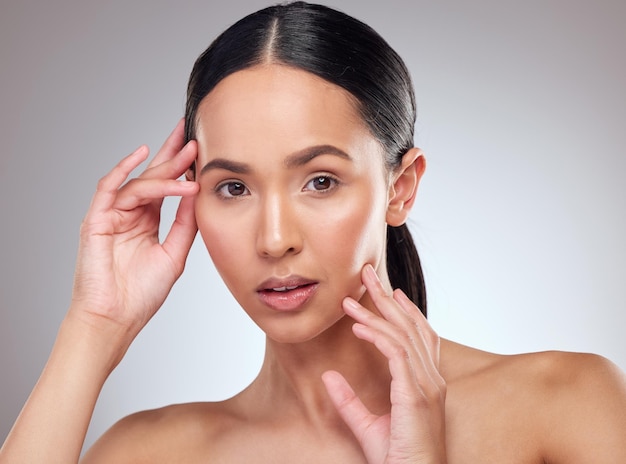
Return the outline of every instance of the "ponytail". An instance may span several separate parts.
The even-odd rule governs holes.
[[[426,291],[423,273],[419,256],[407,225],[404,224],[398,227],[387,226],[387,269],[392,288],[399,288],[407,295],[410,300],[414,302],[425,316],[427,316],[427,308]]]

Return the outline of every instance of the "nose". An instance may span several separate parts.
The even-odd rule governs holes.
[[[293,205],[289,198],[277,194],[266,197],[260,209],[260,215],[259,226],[257,234],[257,251],[261,257],[279,258],[291,254],[296,254],[300,252],[302,248],[302,237],[298,225],[297,215]]]

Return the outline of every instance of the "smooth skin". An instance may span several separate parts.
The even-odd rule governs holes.
[[[302,71],[270,64],[235,73],[222,81],[203,101],[199,110],[197,140],[183,146],[183,127],[180,123],[141,177],[124,183],[131,171],[147,158],[147,149],[141,146],[101,180],[83,225],[72,302],[44,371],[0,453],[0,463],[77,462],[94,404],[106,378],[122,358],[130,343],[161,305],[179,274],[198,228],[223,280],[248,314],[267,333],[266,356],[258,378],[242,392],[223,402],[176,405],[135,414],[116,423],[85,455],[82,462],[357,463],[626,463],[626,380],[617,367],[599,356],[555,352],[507,356],[485,353],[439,338],[412,302],[399,290],[392,291],[385,268],[384,239],[386,224],[403,224],[414,202],[426,161],[418,149],[409,150],[399,168],[390,172],[383,167],[381,149],[360,118],[351,98],[343,90]],[[266,278],[299,275],[319,284],[313,298],[295,311],[279,312],[259,301],[258,287]],[[165,195],[183,196],[176,219],[164,243],[158,243],[159,208]],[[324,145],[340,149],[348,158],[324,150],[304,163],[288,163],[310,148]],[[195,160],[197,175],[186,170]],[[187,172],[189,181],[175,180]],[[202,169],[217,158],[224,161]]]

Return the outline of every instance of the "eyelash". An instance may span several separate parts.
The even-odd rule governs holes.
[[[320,194],[326,194],[330,192],[340,185],[340,181],[335,177],[329,174],[318,174],[311,178],[305,185],[305,190],[308,185],[317,180],[321,179],[325,179],[331,181],[331,185],[326,189],[319,190],[315,189],[310,190]]]
[[[215,191],[216,195],[221,198],[227,200],[232,200],[237,199],[242,196],[250,195],[249,189],[245,185],[245,184],[239,181],[228,181],[219,184],[216,186]],[[226,188],[232,185],[239,185],[243,188],[246,193],[241,195],[231,195],[224,192]]]
[[[336,177],[329,174],[317,174],[306,183],[302,191],[312,191],[318,194],[326,195],[340,185],[340,181]],[[227,181],[217,185],[214,190],[217,196],[226,200],[233,200],[250,194],[249,190],[243,182],[237,181]],[[331,184],[328,188],[319,190],[314,188],[307,189],[307,186],[313,182],[322,179],[327,180],[331,182]],[[235,185],[239,186],[244,189],[244,193],[240,195],[233,195],[225,192],[229,186],[233,186]]]

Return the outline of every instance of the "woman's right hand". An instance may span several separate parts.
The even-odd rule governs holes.
[[[30,463],[77,462],[98,396],[106,379],[137,334],[160,307],[174,283],[181,273],[197,229],[194,216],[194,199],[199,187],[195,182],[177,180],[195,160],[197,148],[193,140],[183,147],[183,125],[181,121],[148,167],[140,176],[125,183],[131,171],[148,157],[148,149],[144,145],[120,162],[111,172],[101,179],[91,205],[81,227],[80,243],[71,306],[61,327],[47,364],[0,452],[0,463],[26,462]],[[165,196],[182,196],[175,220],[165,240],[161,244],[158,237],[161,205]]]
[[[147,168],[140,176],[125,183],[131,171],[148,157],[148,147],[142,146],[124,159],[100,181],[87,214],[81,226],[80,241],[71,307],[68,316],[77,317],[84,322],[97,328],[111,325],[122,332],[128,345],[161,306],[174,283],[181,274],[197,230],[193,206],[198,187],[197,182],[176,180],[189,168],[196,158],[197,148],[195,140],[183,146],[185,124],[181,120]],[[165,196],[182,196],[176,217],[165,240],[159,243],[160,209]]]

